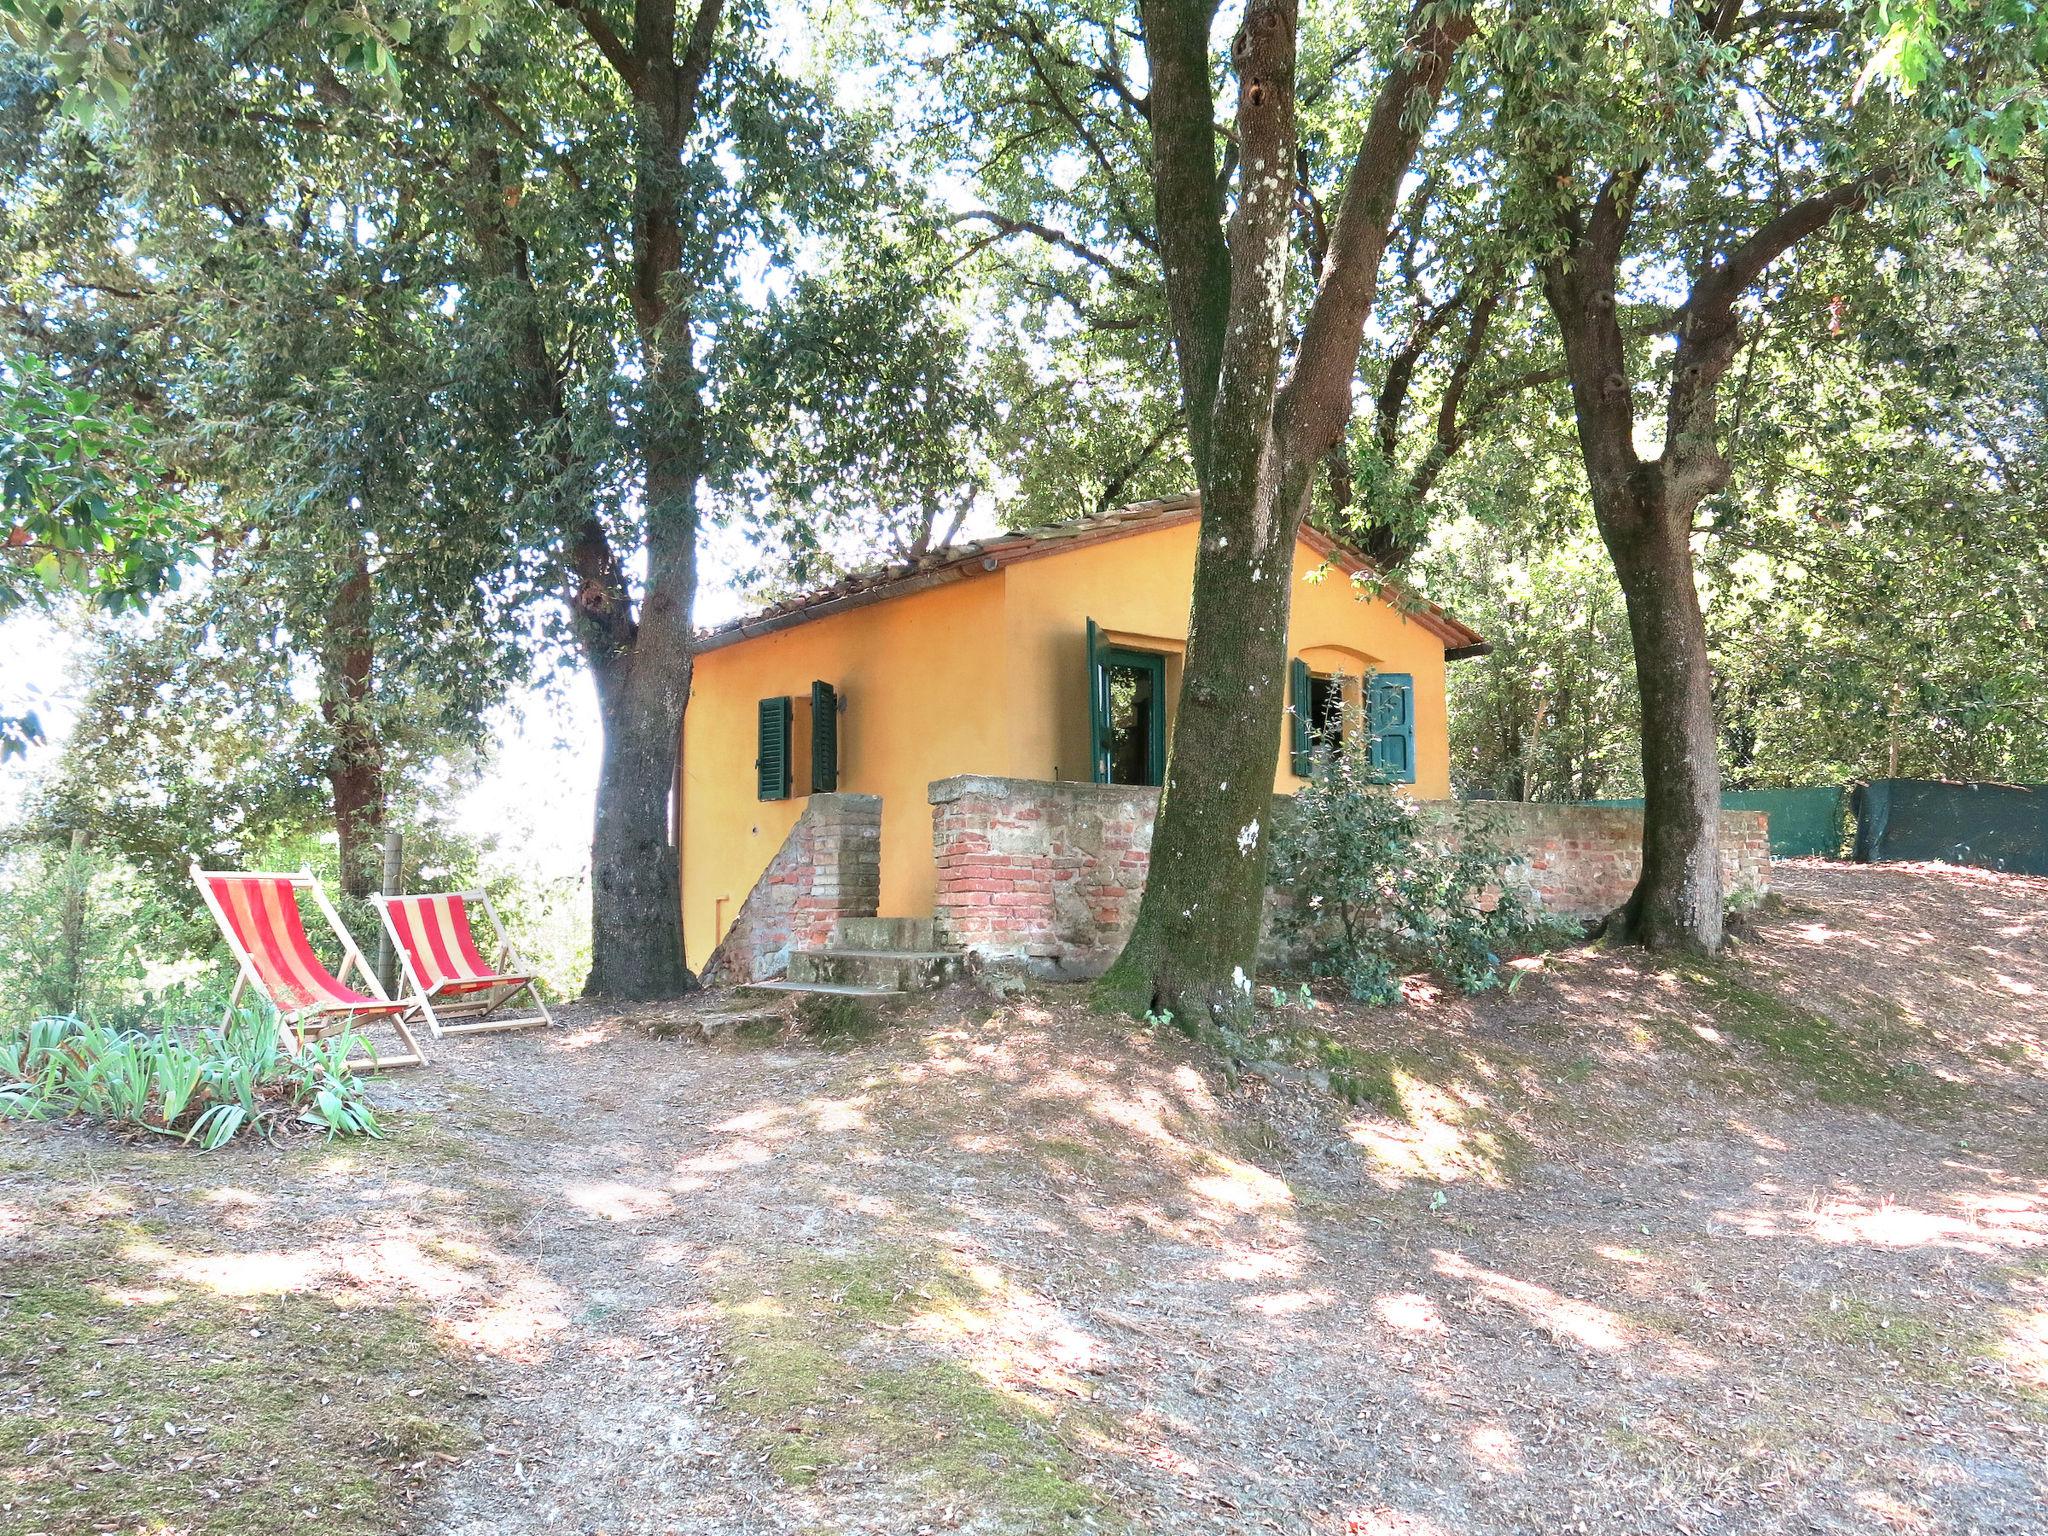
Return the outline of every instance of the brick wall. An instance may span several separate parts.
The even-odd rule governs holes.
[[[1098,973],[1114,959],[1134,919],[1147,867],[1159,791],[1149,788],[962,776],[931,784],[936,874],[934,916],[941,946],[1026,961],[1042,973],[1084,976]]]
[[[783,844],[744,901],[739,913],[702,971],[705,983],[741,983],[782,974],[793,949],[822,947],[830,942],[835,925],[844,918],[877,916],[880,886],[880,796],[833,792],[811,795]]]
[[[937,880],[934,914],[940,945],[1023,962],[1041,974],[1083,976],[1097,974],[1115,958],[1134,920],[1148,864],[1158,790],[961,775],[930,785]],[[1462,819],[1488,820],[1500,844],[1520,857],[1512,878],[1526,884],[1551,910],[1588,918],[1618,907],[1633,885],[1640,857],[1641,812],[1631,809],[1486,802],[1441,802]],[[1766,818],[1757,812],[1723,812],[1723,878],[1727,890],[1768,888]]]
[[[1619,907],[1633,889],[1640,867],[1642,812],[1636,808],[1502,802],[1457,802],[1460,817],[1493,824],[1495,842],[1521,856],[1515,874],[1550,910],[1578,917],[1598,917]],[[1720,833],[1723,891],[1764,893],[1769,887],[1768,818],[1758,811],[1722,811]]]

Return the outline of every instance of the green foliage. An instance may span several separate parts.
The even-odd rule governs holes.
[[[1490,653],[1455,663],[1448,671],[1448,700],[1453,786],[1463,795],[1510,800],[1567,801],[1628,795],[1640,789],[1639,706],[1630,659],[1627,614],[1608,557],[1589,527],[1543,539],[1466,517],[1449,524],[1418,563],[1416,575],[1427,594],[1487,637]]]
[[[355,1041],[348,1034],[307,1045],[296,1057],[284,1050],[268,1010],[247,1010],[222,1029],[180,1028],[169,1021],[151,1030],[92,1023],[68,1016],[44,1017],[0,1036],[0,1115],[39,1120],[83,1116],[123,1128],[144,1130],[213,1151],[243,1132],[269,1136],[290,1125],[314,1125],[332,1136],[376,1136],[382,1133],[359,1083],[345,1064]]]
[[[1384,1005],[1398,1000],[1400,968],[1429,969],[1467,993],[1497,986],[1503,954],[1539,947],[1565,932],[1504,878],[1509,860],[1476,825],[1453,829],[1435,812],[1392,790],[1375,773],[1362,748],[1321,753],[1312,781],[1297,794],[1274,830],[1272,884],[1282,897],[1273,915],[1276,932],[1308,957],[1314,974],[1337,977],[1357,1000]],[[1499,893],[1490,909],[1483,902],[1490,889]]]
[[[155,592],[176,583],[176,567],[184,559],[193,529],[164,468],[156,460],[148,426],[134,410],[112,405],[90,390],[69,386],[49,365],[30,355],[10,355],[0,366],[0,617],[17,607],[46,602],[59,590],[83,591],[109,613],[139,607]]]
[[[88,849],[73,853],[51,844],[20,844],[0,855],[0,1028],[17,1027],[44,1013],[76,1013],[126,1028],[141,1024],[169,991],[198,979],[205,962],[195,959],[216,943],[212,927],[199,914],[187,880],[183,889],[159,887],[128,861]]]

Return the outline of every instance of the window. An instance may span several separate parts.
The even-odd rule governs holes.
[[[756,762],[758,798],[765,801],[791,798],[796,761],[797,701],[788,696],[759,700]],[[833,686],[818,680],[811,685],[807,701],[810,733],[809,779],[803,787],[803,794],[834,792],[839,786],[839,698]]]
[[[1290,756],[1292,773],[1301,778],[1312,776],[1317,748],[1336,749],[1345,738],[1347,681],[1343,676],[1313,674],[1304,660],[1296,659],[1290,663]],[[1415,783],[1413,680],[1410,674],[1376,673],[1368,675],[1361,693],[1371,762],[1382,778],[1391,783]],[[1351,695],[1355,708],[1360,695]]]
[[[1088,643],[1091,755],[1091,778],[1098,783],[1158,786],[1163,783],[1166,746],[1165,659],[1162,655],[1108,646],[1102,640],[1099,628],[1091,619],[1088,626]]]
[[[1345,681],[1342,677],[1312,674],[1309,683],[1309,726],[1313,742],[1334,749],[1340,746],[1344,735],[1345,713]]]

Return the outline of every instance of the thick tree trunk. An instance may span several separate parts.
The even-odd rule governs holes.
[[[1361,136],[1289,376],[1282,382],[1297,142],[1295,86],[1298,14],[1297,0],[1250,0],[1231,48],[1238,83],[1236,203],[1224,238],[1207,49],[1214,0],[1148,0],[1141,8],[1151,71],[1152,181],[1168,303],[1203,511],[1179,709],[1145,891],[1127,948],[1101,984],[1108,1000],[1130,1011],[1163,1010],[1189,1021],[1238,1022],[1249,1014],[1263,913],[1273,781],[1279,746],[1295,541],[1313,479],[1344,435],[1362,339],[1399,186],[1471,20],[1419,5]]]
[[[636,658],[597,671],[604,733],[592,851],[592,965],[584,987],[587,995],[616,999],[646,999],[679,995],[693,984],[684,960],[680,927],[679,868],[671,827],[671,801],[688,664],[681,687],[638,666]]]
[[[682,724],[688,700],[693,660],[689,629],[696,582],[695,550],[698,438],[693,400],[683,429],[649,444],[647,478],[649,579],[629,646],[607,648],[600,635],[589,649],[602,703],[604,745],[593,840],[592,963],[584,991],[594,997],[641,999],[675,996],[696,986],[685,956],[681,931],[679,850],[671,814],[679,821],[680,806],[674,803]],[[691,384],[666,377],[658,352],[654,380],[672,387],[671,400],[685,398]],[[681,361],[668,366],[688,367],[687,329],[683,331]]]
[[[339,846],[339,882],[344,894],[363,900],[378,888],[378,847],[384,816],[383,754],[372,710],[374,647],[374,589],[366,552],[358,548],[348,558],[327,611],[327,630],[320,649],[320,710],[332,739],[326,770],[332,794],[333,818]]]
[[[1286,660],[1293,545],[1299,519],[1259,503],[1257,486],[1234,497],[1219,489],[1206,503],[1196,566],[1190,630],[1172,749],[1138,922],[1119,960],[1102,982],[1106,995],[1133,1014],[1153,1010],[1208,1022],[1249,1008],[1262,923]]]
[[[1637,507],[1631,517],[1600,516],[1601,529],[1625,592],[1642,712],[1641,754],[1645,799],[1643,858],[1637,886],[1613,922],[1623,935],[1654,949],[1713,954],[1722,943],[1723,921],[1719,841],[1720,774],[1711,690],[1711,667],[1690,549],[1691,507]]]
[[[725,0],[698,0],[686,34],[679,37],[677,0],[635,0],[630,41],[616,34],[601,7],[567,5],[632,97],[634,111],[633,246],[629,296],[641,348],[642,393],[633,422],[644,475],[646,576],[638,607],[602,523],[592,518],[578,531],[571,549],[578,631],[598,685],[605,731],[593,840],[592,963],[585,989],[590,996],[624,999],[669,997],[695,987],[682,949],[677,842],[672,830],[681,726],[690,688],[696,567],[697,491],[705,456],[702,385],[695,355],[685,251],[690,189],[683,155],[698,122],[698,101],[723,16]]]

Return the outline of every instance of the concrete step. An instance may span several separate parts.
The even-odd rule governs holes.
[[[867,951],[931,952],[936,948],[935,924],[932,918],[875,917],[842,919],[837,926],[832,947]]]
[[[784,979],[747,983],[739,989],[743,991],[785,994],[798,994],[880,1000],[899,998],[904,995],[900,990],[877,986],[796,981]]]
[[[959,956],[941,951],[874,950],[836,947],[831,949],[793,951],[788,960],[787,979],[793,982],[881,987],[897,991],[921,990],[941,984],[959,971]]]

